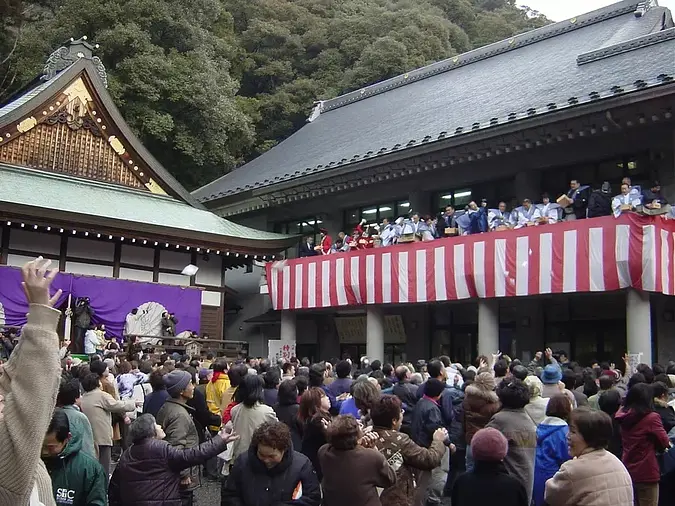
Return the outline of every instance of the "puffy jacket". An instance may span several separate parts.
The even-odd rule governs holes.
[[[444,427],[444,423],[440,407],[434,400],[425,396],[417,403],[413,418],[411,430],[411,439],[418,445],[427,448],[431,445],[433,433],[438,429]]]
[[[567,437],[569,430],[567,423],[562,419],[555,417],[547,417],[543,421],[537,428],[537,443],[535,461],[534,488],[533,489],[533,504],[536,506],[543,506],[546,481],[554,476],[562,464],[571,458],[568,450]]]
[[[464,418],[463,401],[465,397],[464,391],[458,388],[445,389],[443,396],[447,395],[452,400],[454,417],[453,420],[448,429],[449,437],[450,442],[455,443],[457,450],[464,450],[466,447],[466,440],[464,430]]]
[[[227,445],[218,435],[210,440],[194,448],[182,449],[174,447],[163,441],[148,439],[133,445],[123,454],[112,476],[109,489],[109,506],[181,506],[180,489],[180,471],[200,464],[224,451]]]
[[[463,403],[465,431],[466,444],[470,446],[471,440],[477,431],[485,427],[495,413],[501,409],[501,403],[494,391],[488,391],[472,384],[466,387],[465,392],[465,397]]]
[[[209,410],[211,413],[222,417],[222,416],[230,401],[225,394],[230,388],[230,383],[228,375],[225,373],[221,372],[219,373],[214,373],[214,376],[206,386],[206,399]],[[219,426],[211,426],[210,429],[214,431],[218,430]]]
[[[658,483],[660,479],[660,467],[655,454],[669,447],[670,442],[661,422],[661,417],[655,412],[644,414],[639,413],[631,409],[627,411],[621,408],[614,417],[620,426],[623,449],[622,460],[634,483]]]
[[[319,506],[321,499],[321,493],[318,479],[309,459],[291,448],[285,452],[281,462],[269,470],[257,457],[257,446],[252,444],[248,450],[237,458],[228,478],[223,481],[221,492],[221,506],[279,506],[283,504],[291,504],[295,506]],[[301,491],[301,497],[292,500],[296,490]]]
[[[82,451],[82,442],[80,437],[73,436],[61,454],[57,457],[45,459],[45,464],[50,475],[57,506],[107,506],[107,488],[108,478],[105,471],[99,462],[93,457]]]
[[[198,432],[192,418],[196,410],[184,404],[179,403],[176,399],[168,399],[160,410],[156,419],[157,423],[161,425],[166,435],[164,440],[174,447],[183,448],[192,448],[196,447],[200,444],[200,440]],[[201,475],[198,465],[184,471],[182,473],[183,478],[191,478],[191,483],[187,488],[192,491],[202,485],[200,479]]]

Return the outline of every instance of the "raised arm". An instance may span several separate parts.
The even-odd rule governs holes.
[[[211,439],[193,448],[180,448],[169,445],[167,446],[169,467],[178,472],[200,464],[212,458],[225,451],[228,441],[217,434]]]
[[[0,393],[4,398],[4,409],[0,418],[0,505],[26,505],[34,485],[34,478],[40,458],[41,446],[38,442],[43,440],[49,425],[59,385],[60,367],[58,355],[59,345],[56,330],[60,312],[51,307],[61,295],[60,290],[50,299],[49,287],[58,271],[46,271],[50,263],[40,258],[22,267],[23,285],[29,304],[29,311],[26,324],[22,330],[20,342],[3,368],[3,373],[0,377]],[[40,364],[40,374],[27,374],[36,364]]]

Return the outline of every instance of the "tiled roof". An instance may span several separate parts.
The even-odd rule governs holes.
[[[322,103],[318,106],[321,113],[297,132],[261,156],[192,193],[198,200],[204,202],[253,190],[274,191],[273,185],[417,146],[427,143],[497,126],[510,121],[535,116],[672,81],[675,71],[675,30],[670,12],[665,7],[652,7],[641,16],[635,15],[642,2],[626,0],[582,16],[547,26],[431,65]]]
[[[30,169],[19,168],[0,164],[0,178],[2,190],[0,194],[0,208],[28,207],[67,214],[73,220],[79,220],[84,223],[91,218],[110,220],[118,228],[126,227],[135,231],[140,223],[184,237],[197,233],[207,241],[214,241],[226,244],[234,239],[240,247],[257,248],[280,251],[297,243],[297,237],[261,231],[240,225],[219,217],[210,211],[196,208],[171,197],[151,194],[119,186]]]
[[[0,117],[2,117],[27,103],[32,99],[53,85],[55,81],[51,80],[42,83],[34,87],[24,94],[0,108]]]

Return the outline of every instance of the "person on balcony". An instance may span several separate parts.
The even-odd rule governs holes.
[[[326,255],[331,253],[332,244],[332,240],[330,236],[327,229],[321,227],[320,231],[321,237],[321,245],[314,247],[318,254]]]
[[[621,188],[621,194],[615,197],[612,201],[612,210],[615,217],[619,216],[624,212],[630,211],[640,204],[639,194],[631,193],[631,188],[628,183],[622,183]]]
[[[385,247],[396,243],[401,233],[401,227],[397,223],[393,223],[387,218],[383,218],[382,226],[380,235],[381,241],[381,246]]]
[[[438,237],[440,238],[456,236],[459,232],[459,226],[457,222],[457,218],[454,207],[451,205],[446,206],[445,211],[439,218],[436,225]]]
[[[592,192],[589,198],[587,210],[587,217],[592,218],[604,216],[610,216],[612,213],[612,209],[611,186],[609,182],[604,181],[600,189]]]
[[[315,249],[314,242],[314,238],[308,235],[300,245],[299,250],[299,257],[307,257],[314,256],[319,254]]]
[[[488,215],[489,230],[491,231],[508,229],[512,227],[511,218],[511,213],[507,209],[506,203],[502,201],[498,203],[498,208],[489,210]]]
[[[345,252],[349,251],[349,244],[351,241],[351,237],[348,236],[342,231],[338,233],[338,237],[333,247],[332,253],[338,253]]]
[[[473,201],[469,203],[466,213],[468,215],[470,222],[468,234],[475,234],[481,233],[489,231],[488,230],[487,199],[482,199],[480,207]]]
[[[646,208],[651,209],[658,209],[668,204],[667,199],[662,195],[661,190],[661,186],[659,181],[653,181],[652,185],[650,189],[643,192],[643,196],[642,200]]]
[[[572,202],[571,205],[564,208],[566,221],[586,218],[588,202],[588,198],[590,197],[591,190],[588,185],[582,185],[575,179],[570,180],[570,189],[566,195]]]
[[[514,228],[519,229],[528,226],[535,226],[537,220],[540,216],[538,209],[533,206],[530,199],[526,198],[521,206],[515,209],[513,217],[515,224]]]
[[[557,223],[560,219],[561,207],[556,203],[551,203],[550,198],[548,193],[542,193],[542,203],[537,205],[536,208],[539,214],[537,224],[552,224]]]

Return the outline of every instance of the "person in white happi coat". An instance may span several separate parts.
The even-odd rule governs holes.
[[[631,191],[629,184],[624,182],[621,186],[621,194],[613,198],[612,203],[612,207],[613,215],[616,217],[620,216],[623,212],[631,210],[642,203],[638,195]]]
[[[541,218],[545,218],[548,224],[553,224],[559,221],[561,216],[561,207],[556,203],[551,203],[548,193],[544,193],[542,196],[542,203],[537,205],[536,207],[538,211]],[[542,224],[543,220],[538,223],[538,224]]]
[[[517,229],[535,224],[537,219],[541,216],[537,208],[533,206],[530,199],[523,199],[523,205],[519,207],[514,210],[515,216],[514,220],[515,224],[514,228]]]
[[[395,223],[390,222],[388,218],[383,218],[383,220],[380,235],[381,242],[381,246],[385,247],[396,243],[397,240],[401,233],[400,226]]]
[[[488,218],[489,230],[493,231],[501,226],[505,226],[511,228],[512,224],[511,219],[511,213],[506,210],[506,203],[502,201],[498,205],[498,209],[491,209],[488,214]]]

